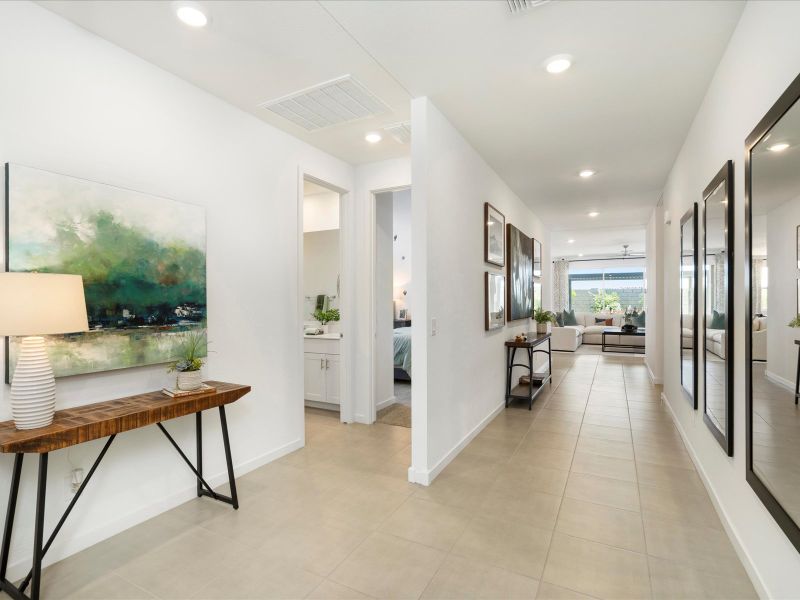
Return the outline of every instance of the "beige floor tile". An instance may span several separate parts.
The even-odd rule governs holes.
[[[645,548],[641,514],[637,512],[623,510],[570,498],[565,498],[561,506],[556,527],[556,531],[569,535],[618,547],[624,549],[643,553]]]
[[[71,600],[143,600],[155,598],[152,594],[112,573],[113,574],[106,575],[69,595],[64,595],[62,590],[51,590],[46,587],[41,591],[44,598],[59,597]]]
[[[579,473],[570,473],[565,492],[566,497],[605,505],[626,510],[640,511],[639,498],[636,484],[620,480]]]
[[[633,460],[611,457],[590,453],[580,451],[576,451],[571,468],[571,472],[594,475],[632,482],[636,482],[636,468]]]
[[[432,579],[442,563],[446,554],[438,550],[383,533],[379,532],[373,534],[346,559],[329,578],[335,582],[377,598],[418,598]]]
[[[498,480],[492,486],[484,501],[481,513],[508,520],[514,520],[527,525],[549,530],[555,526],[556,519],[561,501],[561,495],[556,495],[538,492],[534,490],[532,485],[519,482]]]
[[[554,536],[543,577],[544,581],[600,598],[615,599],[625,598],[634,599],[651,598],[647,560],[644,555],[557,533]]]
[[[562,496],[569,473],[567,469],[554,469],[525,464],[521,462],[511,462],[501,467],[495,483],[499,485],[508,485],[522,487],[529,490]]]
[[[573,453],[572,449],[565,450],[554,448],[527,446],[519,448],[509,461],[509,465],[519,464],[564,470],[569,470],[572,461]]]
[[[671,520],[679,523],[697,525],[722,530],[722,526],[710,500],[707,496],[696,494],[688,494],[682,491],[661,487],[656,487],[639,483],[639,489],[642,511],[645,516]]]
[[[577,434],[564,434],[541,431],[535,431],[531,430],[525,437],[520,445],[520,450],[524,451],[531,448],[551,448],[563,450],[573,450],[577,442]]]
[[[638,460],[638,453],[637,456],[637,470],[639,481],[644,484],[651,485],[655,487],[664,487],[676,490],[680,490],[690,493],[704,495],[706,494],[705,487],[695,470],[649,463]]]
[[[597,404],[592,401],[590,401],[587,407],[586,412],[587,415],[606,415],[627,418],[628,416],[628,410],[627,406],[610,406],[601,404]]]
[[[639,443],[634,446],[637,460],[653,464],[691,469],[694,469],[694,465],[689,455],[685,450],[681,442],[677,442],[669,445],[654,445],[646,443]]]
[[[494,600],[499,599],[535,599],[538,588],[538,581],[492,565],[462,557],[450,555],[446,559],[424,592],[421,598],[449,600],[476,599]]]
[[[617,441],[594,438],[583,434],[579,436],[576,452],[584,452],[602,456],[632,460],[634,457],[633,446],[630,441]]]
[[[415,497],[411,497],[402,505],[381,525],[380,530],[398,537],[446,551],[450,549],[463,532],[471,519],[471,515],[467,511]]]
[[[581,429],[580,435],[582,436],[621,442],[631,442],[631,432],[627,427],[623,428],[605,426],[589,424],[584,422]]]
[[[756,600],[758,596],[748,578],[724,577],[700,571],[666,560],[653,557],[648,557],[654,599],[659,600]]]
[[[589,414],[587,413],[584,418],[584,424],[604,426],[605,427],[613,427],[625,429],[630,429],[630,424],[627,416],[616,416],[597,414]]]
[[[481,516],[474,519],[452,549],[453,554],[490,564],[536,579],[540,578],[552,535],[549,531],[525,525],[515,520],[510,521]]]
[[[303,503],[303,509],[320,521],[330,520],[330,522],[343,524],[357,529],[374,530],[392,514],[413,493],[410,488],[407,492],[400,493],[373,488],[368,485],[357,485],[348,488],[326,498],[317,499],[313,502]]]
[[[222,573],[216,570],[217,576],[210,582],[194,593],[191,597],[198,600],[216,599],[235,600],[287,599],[304,598],[321,584],[323,579],[317,575],[304,571],[282,561],[275,562],[257,554],[246,553],[238,556],[236,561]],[[163,598],[183,597],[178,595],[167,595]]]
[[[575,436],[579,433],[581,426],[581,422],[570,422],[561,420],[539,417],[532,423],[530,431],[534,432],[539,431],[544,431]]]
[[[306,597],[310,600],[369,600],[370,596],[367,595],[330,580],[325,580],[314,590]]]
[[[366,539],[368,532],[362,529],[355,529],[332,519],[325,519],[315,514],[302,514],[285,525],[274,530],[265,536],[257,551],[269,561],[284,561],[298,568],[326,578],[356,547]]]
[[[537,420],[542,419],[546,419],[562,421],[570,423],[580,423],[583,418],[583,410],[578,411],[557,409],[553,408],[545,408],[540,411]]]
[[[543,581],[544,582],[540,582],[537,600],[591,600],[592,597],[574,591],[563,587],[554,585]]]

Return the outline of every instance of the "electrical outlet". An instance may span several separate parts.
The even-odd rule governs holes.
[[[431,336],[436,336],[438,331],[438,326],[437,319],[432,317],[431,322]]]
[[[76,468],[71,471],[71,493],[73,494],[77,493],[78,490],[83,482],[84,477],[84,473],[82,468]]]

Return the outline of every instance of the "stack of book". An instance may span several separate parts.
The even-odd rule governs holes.
[[[194,390],[187,390],[171,389],[165,388],[161,391],[166,395],[174,398],[177,397],[182,397],[206,393],[212,393],[216,391],[216,388],[203,383],[200,387]]]

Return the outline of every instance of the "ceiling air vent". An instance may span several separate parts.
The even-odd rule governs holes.
[[[552,0],[506,0],[511,13],[519,13],[532,8],[543,5],[551,1]]]
[[[390,112],[390,108],[383,102],[349,75],[341,77],[276,99],[264,102],[259,105],[309,131],[315,131],[340,124],[367,118]]]
[[[410,143],[411,139],[411,127],[410,122],[402,122],[388,125],[383,127],[384,131],[399,143],[404,144]]]

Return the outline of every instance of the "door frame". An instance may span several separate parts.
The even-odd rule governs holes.
[[[340,423],[350,423],[354,421],[354,404],[352,391],[352,378],[350,372],[353,364],[352,355],[354,350],[355,294],[355,283],[350,263],[347,259],[347,240],[351,234],[348,225],[351,221],[348,217],[352,211],[352,192],[313,174],[313,172],[299,165],[297,177],[297,220],[298,242],[297,250],[298,264],[296,330],[302,339],[303,324],[305,317],[303,309],[304,289],[303,207],[304,203],[304,182],[309,181],[327,188],[339,194],[339,266],[340,270],[339,303],[340,309],[345,317],[342,323],[340,347]],[[303,375],[304,363],[304,344],[301,342],[297,359]],[[300,406],[305,407],[304,388],[300,385]]]
[[[376,347],[377,325],[377,262],[376,258],[377,252],[377,216],[376,203],[378,194],[399,192],[412,189],[412,184],[407,184],[370,190],[369,194],[370,202],[370,226],[372,230],[370,242],[371,247],[370,254],[370,290],[369,351],[371,362],[369,387],[370,393],[369,424],[375,423],[377,416],[377,407],[378,400],[376,390],[378,369]],[[413,277],[413,257],[412,259],[412,279]],[[412,258],[413,256],[413,244],[412,246]]]

